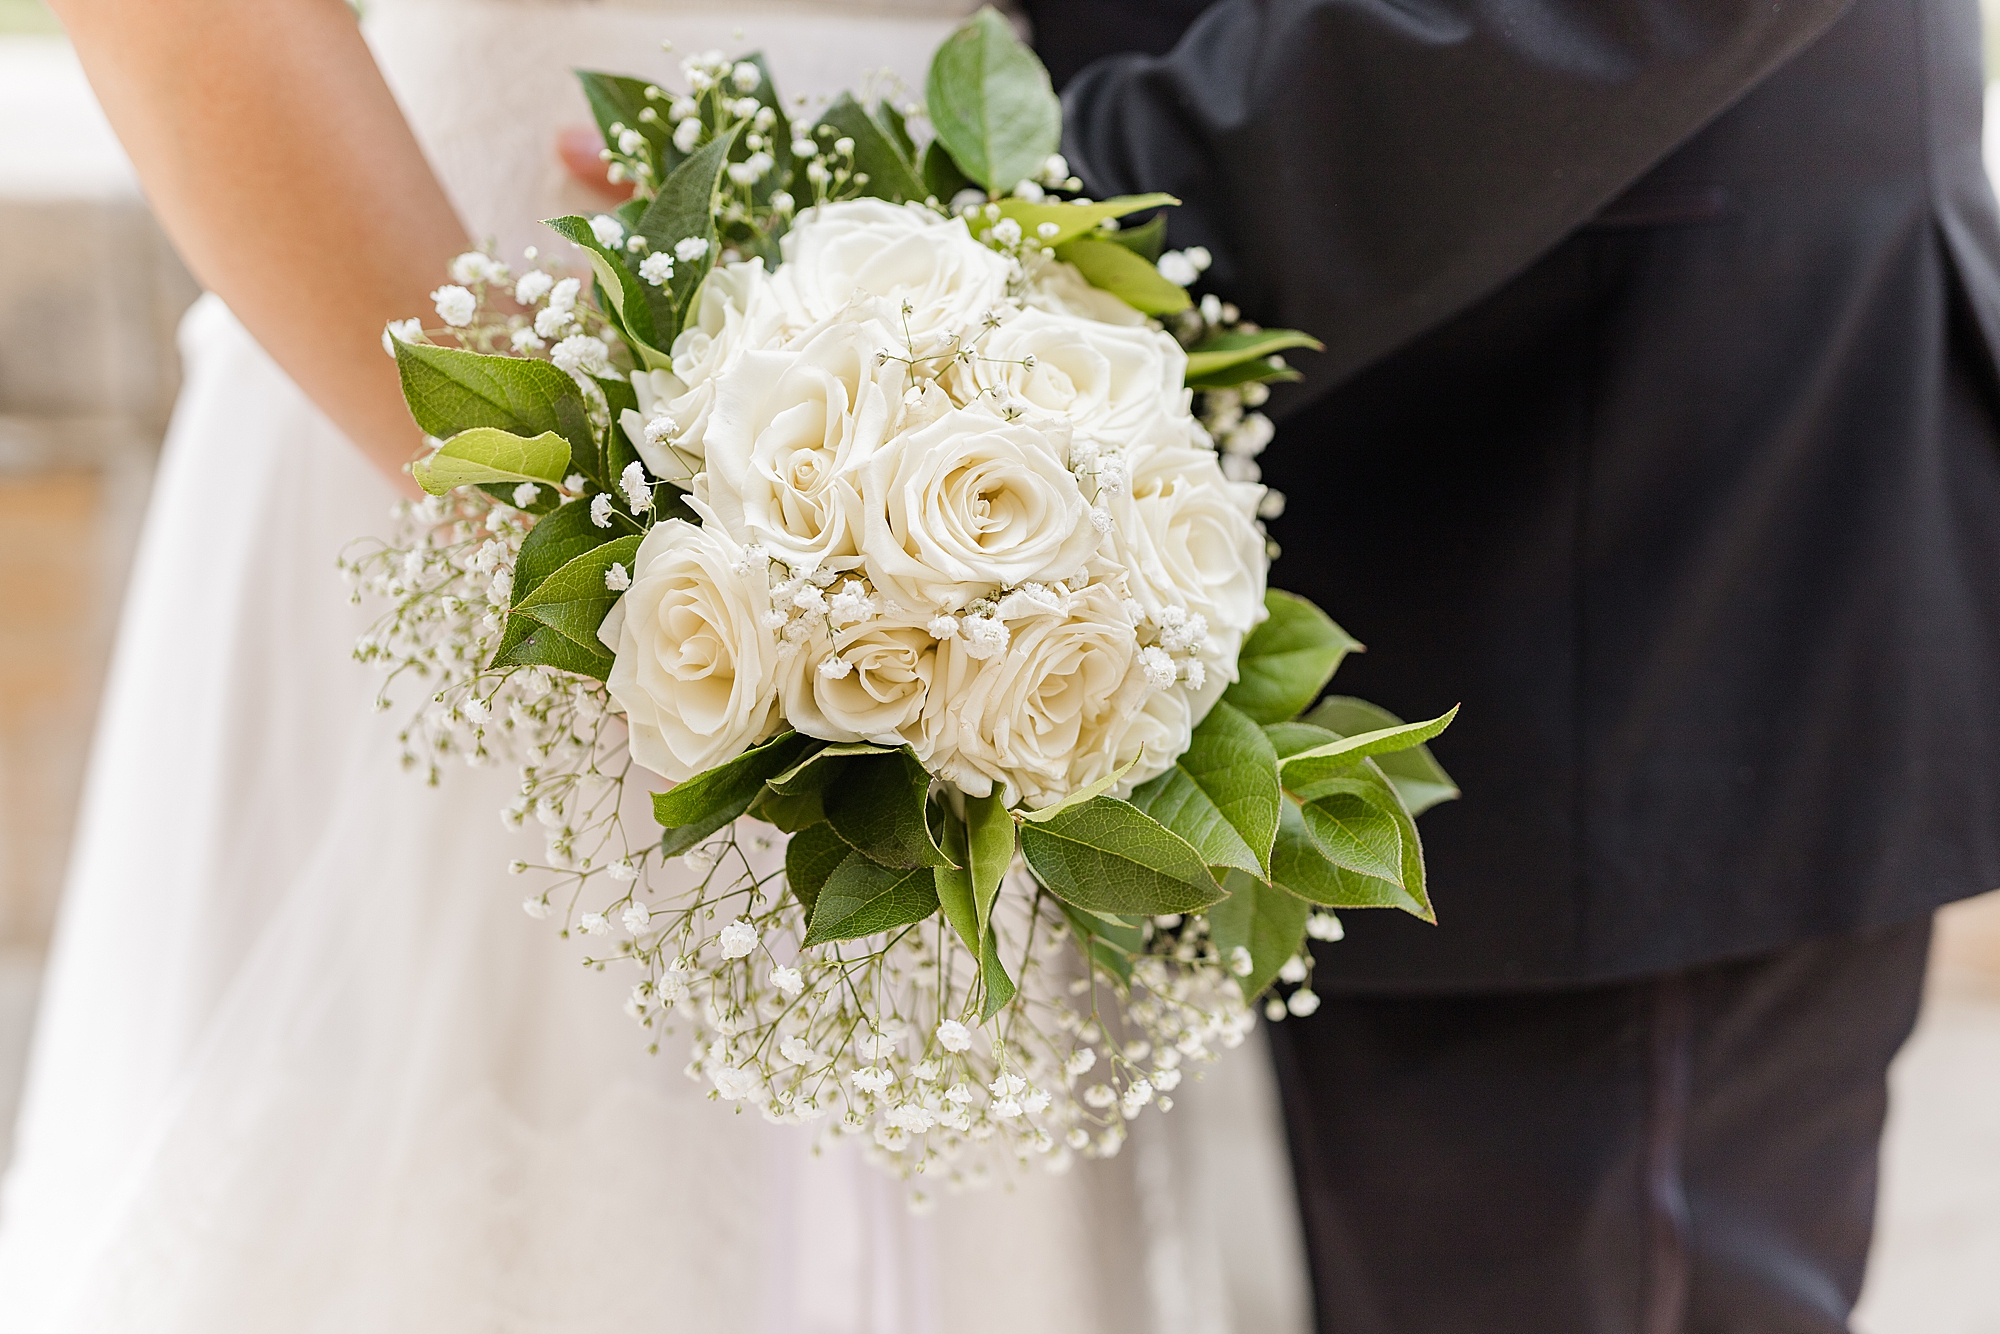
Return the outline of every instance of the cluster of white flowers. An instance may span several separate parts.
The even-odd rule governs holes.
[[[1123,769],[1125,790],[1170,766],[1235,672],[1237,647],[1263,614],[1265,541],[1256,518],[1263,488],[1231,479],[1190,407],[1181,344],[1050,257],[996,208],[975,236],[966,219],[865,198],[819,206],[798,218],[774,274],[759,259],[724,265],[705,284],[695,318],[672,348],[673,368],[632,375],[639,403],[623,423],[653,475],[688,487],[703,521],[657,524],[635,558],[631,588],[599,632],[618,660],[609,683],[642,764],[676,781],[723,761],[783,726],[829,741],[908,745],[931,772],[978,796],[999,788],[1034,807]],[[690,635],[703,644],[702,670],[688,668]]]

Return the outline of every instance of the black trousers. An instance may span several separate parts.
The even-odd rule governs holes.
[[[1311,1262],[1320,1334],[1842,1334],[1861,1285],[1872,1229],[1888,1065],[1916,1021],[1930,932],[1930,920],[1805,943],[1764,956],[1621,983],[1554,992],[1437,996],[1326,996],[1317,1015],[1271,1026]]]

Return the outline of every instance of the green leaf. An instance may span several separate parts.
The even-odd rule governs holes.
[[[566,475],[571,453],[569,444],[553,432],[525,438],[497,429],[480,427],[455,434],[428,458],[418,461],[412,469],[416,480],[431,495],[442,495],[461,486],[493,484],[514,485],[529,482],[552,487],[561,483]]]
[[[1069,794],[1051,805],[1035,810],[1025,810],[1018,813],[1021,820],[1033,823],[1044,823],[1073,808],[1093,800],[1118,784],[1138,763],[1142,756],[1136,756],[1122,767]]]
[[[898,202],[923,199],[927,192],[918,177],[916,166],[858,102],[849,93],[842,93],[821,116],[819,124],[854,140],[854,170],[869,177],[859,187],[861,194]]]
[[[933,197],[942,205],[948,206],[953,197],[963,190],[973,187],[973,183],[951,158],[941,141],[934,139],[928,146],[923,156],[921,173],[923,186],[928,196]]]
[[[607,678],[615,658],[593,639],[588,643],[580,642],[530,617],[520,617],[519,621],[526,631],[517,638],[505,634],[490,664],[495,667],[546,666],[602,680]],[[510,618],[510,631],[516,618]]]
[[[985,987],[985,997],[981,1012],[981,1023],[989,1021],[1012,1001],[1017,992],[1016,985],[999,957],[997,933],[990,924],[986,930],[980,955],[982,979]]]
[[[1254,874],[1261,871],[1259,859],[1208,796],[1185,771],[1176,766],[1135,789],[1129,800],[1135,807],[1187,841],[1212,869],[1235,868]]]
[[[652,796],[656,821],[665,829],[661,850],[663,856],[672,856],[686,850],[746,812],[768,778],[792,765],[812,741],[796,733],[786,732],[723,764],[696,775],[670,789]]]
[[[609,146],[616,138],[611,128],[614,124],[637,131],[645,138],[651,150],[654,169],[662,178],[682,156],[672,145],[670,130],[663,117],[667,101],[650,102],[645,98],[646,81],[630,77],[578,69],[574,72],[582,86],[601,134]],[[641,113],[648,107],[654,107],[659,119],[642,120]]]
[[[812,826],[825,824],[825,816],[819,793],[815,791],[794,795],[785,795],[774,792],[767,785],[754,800],[747,813],[787,833],[796,833]]]
[[[719,257],[720,239],[715,225],[714,202],[718,184],[741,129],[741,124],[699,149],[673,170],[641,218],[637,228],[654,252],[678,253],[674,249],[681,240],[698,239],[706,244],[701,257],[691,260],[676,259],[673,277],[669,281],[670,302],[674,315],[671,321],[657,320],[662,346],[669,348],[687,319],[696,291]]]
[[[950,864],[932,837],[928,821],[930,775],[906,748],[886,755],[862,756],[849,760],[840,772],[840,781],[821,791],[828,820],[849,844],[884,866],[911,868]]]
[[[1278,780],[1278,759],[1269,739],[1257,725],[1226,701],[1218,701],[1193,733],[1188,750],[1177,760],[1177,767],[1190,776],[1258,858],[1255,873],[1267,874],[1269,853],[1276,830],[1282,798]]]
[[[810,919],[824,884],[838,866],[851,854],[851,850],[826,823],[816,823],[800,829],[787,841],[785,861],[787,883]]]
[[[1164,250],[1167,220],[1165,214],[1161,213],[1148,222],[1138,227],[1124,228],[1102,237],[1139,255],[1150,263],[1156,264]]]
[[[1315,843],[1332,863],[1353,871],[1401,885],[1401,831],[1393,814],[1353,792],[1337,792],[1305,805],[1302,809],[1305,824]]]
[[[1186,290],[1161,274],[1156,265],[1113,241],[1084,238],[1074,239],[1057,248],[1057,258],[1074,265],[1091,285],[1114,296],[1143,313],[1157,316],[1175,313],[1192,305]]]
[[[1271,588],[1264,598],[1269,617],[1252,631],[1239,652],[1239,678],[1225,692],[1222,698],[1259,724],[1272,724],[1289,720],[1312,703],[1347,653],[1362,646],[1308,600]]]
[[[606,615],[621,594],[607,588],[607,575],[614,564],[626,566],[628,577],[634,557],[643,539],[633,534],[593,548],[579,555],[542,581],[534,590],[513,604],[514,614],[524,614],[580,643],[598,642],[598,631]]]
[[[1054,200],[1032,201],[1012,196],[997,202],[1002,215],[1018,222],[1026,236],[1040,239],[1045,246],[1054,247],[1095,231],[1101,222],[1143,210],[1180,204],[1180,200],[1168,194],[1153,193],[1115,197],[1107,200],[1066,202]],[[1058,230],[1052,237],[1042,237],[1038,229],[1043,223],[1054,223]]]
[[[850,852],[821,886],[803,945],[811,946],[875,934],[924,920],[940,909],[932,867],[892,868],[880,865],[858,852]]]
[[[874,120],[891,143],[906,166],[918,162],[918,153],[913,139],[908,130],[905,117],[886,97],[874,106]]]
[[[1282,764],[1281,776],[1285,786],[1301,798],[1310,800],[1319,795],[1314,785],[1346,774],[1362,759],[1372,756],[1404,751],[1421,745],[1444,731],[1458,712],[1455,707],[1444,715],[1426,722],[1394,725],[1331,741],[1288,757]]]
[[[1212,939],[1226,959],[1239,946],[1249,951],[1252,971],[1236,979],[1246,1000],[1253,1000],[1274,982],[1282,966],[1303,948],[1306,921],[1313,907],[1308,901],[1242,872],[1232,870],[1225,881],[1230,896],[1206,910]]]
[[[1436,920],[1424,888],[1424,872],[1421,849],[1414,823],[1406,812],[1396,811],[1402,842],[1400,884],[1350,871],[1331,862],[1309,832],[1303,813],[1296,803],[1286,800],[1272,861],[1273,880],[1306,899],[1336,908],[1394,907],[1432,923]]]
[[[1260,330],[1253,332],[1226,332],[1210,338],[1189,351],[1187,377],[1189,383],[1249,363],[1258,362],[1269,356],[1288,349],[1301,348],[1323,351],[1324,345],[1304,332],[1293,330]]]
[[[967,832],[964,824],[947,811],[944,817],[943,853],[957,864],[934,867],[937,894],[943,913],[970,952],[978,955],[982,938],[967,850]]]
[[[864,743],[838,743],[824,746],[803,757],[795,766],[769,780],[770,787],[776,792],[787,795],[801,795],[821,792],[838,773],[843,760],[852,757],[895,753],[893,748]]]
[[[1299,753],[1340,739],[1341,734],[1302,720],[1294,720],[1265,725],[1263,730],[1272,742],[1276,755],[1282,760]]]
[[[1222,897],[1200,854],[1183,839],[1128,803],[1100,796],[1042,823],[1023,824],[1020,829],[1022,853],[1041,884],[1067,905],[1093,911],[1159,914],[1195,910]]]
[[[1094,963],[1115,975],[1122,984],[1129,986],[1133,973],[1132,956],[1143,944],[1142,933],[1123,924],[1075,909],[1062,903],[1062,910],[1080,944]]]
[[[511,597],[517,603],[532,594],[544,580],[582,553],[617,539],[642,532],[632,519],[614,509],[612,527],[598,528],[590,519],[588,502],[571,501],[539,519],[529,531],[517,555],[514,568]],[[529,617],[510,617],[495,657],[511,650],[539,624]]]
[[[1030,49],[1020,42],[1009,23],[990,7],[984,7],[949,37],[934,56],[926,84],[926,103],[937,136],[966,175],[995,195],[1009,193],[1021,180],[1039,178],[1047,158],[1058,150],[1061,134],[1061,109],[1046,70]]]
[[[984,932],[990,921],[992,908],[1005,875],[1014,860],[1017,841],[1015,824],[1005,806],[1003,794],[997,790],[986,798],[968,796],[964,798],[967,819],[969,867],[972,877],[978,926]]]
[[[1302,374],[1283,363],[1283,358],[1273,357],[1264,360],[1248,362],[1231,368],[1206,374],[1198,378],[1189,377],[1184,379],[1185,387],[1204,392],[1212,390],[1238,387],[1254,383],[1268,384],[1299,381]]]
[[[1434,805],[1459,797],[1459,789],[1433,756],[1427,745],[1419,744],[1405,750],[1375,754],[1375,762],[1397,792],[1408,812],[1415,818]],[[1303,721],[1328,730],[1324,739],[1315,745],[1342,737],[1401,726],[1402,720],[1381,707],[1353,697],[1331,696],[1322,700]]]
[[[662,296],[628,267],[624,255],[599,244],[588,220],[577,215],[545,220],[544,224],[586,251],[594,273],[625,336],[648,369],[671,369],[672,357],[660,349],[655,311],[648,298],[657,298],[668,321],[672,319],[673,305],[670,297]]]
[[[550,363],[532,359],[480,354],[457,349],[393,340],[404,397],[418,426],[428,435],[443,438],[477,427],[488,427],[527,438],[561,430],[556,404],[567,398],[582,402],[581,392],[570,377]]]

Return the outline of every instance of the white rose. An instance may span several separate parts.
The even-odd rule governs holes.
[[[714,527],[671,520],[656,525],[641,544],[633,563],[632,585],[608,615],[598,634],[616,655],[606,685],[627,719],[633,759],[669,780],[680,781],[731,758],[768,734],[776,723],[778,644],[774,632],[761,627],[760,618],[771,606],[764,564],[747,560],[742,547]]]
[[[1157,329],[1118,326],[1040,310],[1027,310],[1011,317],[981,340],[978,361],[954,367],[961,398],[968,401],[984,389],[998,408],[1068,418],[1078,434],[1110,448],[1187,443],[1190,418],[1185,387],[1186,353],[1171,336]]]
[[[865,520],[862,550],[874,586],[912,611],[956,610],[978,596],[1030,580],[1062,580],[1078,572],[1100,539],[1087,520],[1088,505],[1067,465],[1067,442],[1038,429],[962,408],[880,446],[863,471],[862,498]]]
[[[932,354],[948,349],[955,338],[966,337],[1005,300],[1009,261],[974,240],[962,219],[944,219],[922,207],[865,198],[816,206],[803,213],[781,241],[783,261],[772,281],[774,294],[793,322],[804,327],[841,312],[858,299],[878,298],[898,313],[907,302],[907,330],[915,354]]]
[[[1071,597],[1066,611],[1043,613],[1008,622],[1013,639],[1007,653],[973,659],[962,636],[940,642],[918,755],[931,770],[970,793],[983,796],[999,783],[1032,808],[1048,805],[1116,768],[1120,746],[1151,689],[1139,665],[1137,640],[1125,601],[1112,585],[1099,583]]]
[[[1054,313],[1072,315],[1108,324],[1139,327],[1146,325],[1146,316],[1120,299],[1091,285],[1074,265],[1059,261],[1049,261],[1040,266],[1023,301],[1026,306]]]
[[[922,717],[935,665],[937,640],[916,620],[891,617],[866,621],[829,632],[823,627],[787,662],[781,681],[782,709],[789,724],[806,735],[837,742],[870,741],[891,746],[920,742]]]
[[[1262,486],[1227,481],[1212,449],[1177,446],[1143,455],[1123,492],[1107,502],[1113,517],[1112,538],[1117,559],[1127,572],[1131,593],[1149,618],[1159,623],[1161,610],[1170,606],[1205,617],[1213,644],[1204,656],[1226,664],[1226,680],[1235,679],[1234,643],[1265,617],[1263,601],[1268,567],[1265,539],[1254,521]]]
[[[634,371],[631,378],[640,407],[622,412],[620,423],[652,474],[681,483],[699,471],[704,457],[706,429],[715,394],[715,380],[733,365],[743,351],[781,341],[786,331],[768,294],[768,278],[761,259],[715,267],[704,281],[696,297],[696,318],[676,337],[672,350],[673,370]],[[649,436],[647,424],[662,421]]]
[[[1111,726],[1112,735],[1107,743],[1112,770],[1134,766],[1111,791],[1111,795],[1125,797],[1136,787],[1171,768],[1190,745],[1192,730],[1226,685],[1219,673],[1210,673],[1214,683],[1204,700],[1196,701],[1183,686],[1149,690],[1141,697],[1139,707]]]
[[[795,569],[850,568],[859,563],[862,532],[857,474],[886,435],[898,406],[903,367],[877,360],[891,332],[877,325],[834,323],[796,351],[745,351],[715,384],[716,398],[706,430],[706,469],[696,482],[695,493],[710,504],[718,519],[739,541],[761,543],[774,556]]]

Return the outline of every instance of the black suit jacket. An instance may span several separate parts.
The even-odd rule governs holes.
[[[1974,0],[1246,0],[1222,0],[1163,55],[1096,60],[1066,90],[1066,151],[1095,194],[1165,188],[1189,202],[1170,217],[1170,239],[1214,251],[1213,284],[1265,324],[1306,327],[1329,344],[1288,398],[1265,478],[1289,495],[1273,582],[1311,596],[1371,646],[1335,682],[1410,717],[1466,706],[1436,750],[1466,795],[1424,817],[1438,927],[1386,913],[1349,915],[1349,940],[1323,955],[1322,986],[1423,989],[1571,983],[1681,966],[1911,916],[2000,884],[2000,451],[1992,349],[2000,343],[2000,228],[1980,158],[1981,88]],[[1032,8],[1054,67],[1117,39],[1119,9],[1160,14],[1152,0],[1058,0]]]

